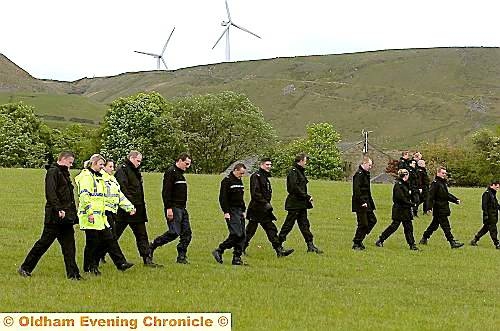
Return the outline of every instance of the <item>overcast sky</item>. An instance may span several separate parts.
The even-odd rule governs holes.
[[[1,2],[0,37],[0,52],[35,77],[70,81],[85,77],[116,75],[125,72],[151,70],[156,69],[156,60],[149,56],[134,53],[133,50],[160,53],[173,27],[177,28],[168,45],[165,56],[169,69],[173,69],[225,61],[225,38],[212,50],[213,45],[223,31],[221,22],[227,19],[224,0],[143,0],[139,1],[121,0],[5,0]],[[231,28],[231,61],[236,61],[302,55],[335,54],[387,49],[457,46],[500,46],[500,2],[492,0],[459,1],[437,0],[404,1],[400,0],[303,0],[227,0],[233,22],[261,36],[262,40],[236,29]]]

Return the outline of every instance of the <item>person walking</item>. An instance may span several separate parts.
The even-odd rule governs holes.
[[[38,262],[50,247],[55,240],[59,242],[64,259],[65,268],[67,277],[72,280],[82,280],[79,269],[76,263],[76,251],[73,225],[78,223],[76,206],[73,191],[74,187],[71,181],[69,170],[72,166],[74,161],[74,153],[67,151],[59,153],[57,161],[53,164],[46,166],[47,172],[45,178],[45,199],[46,197],[44,224],[43,230],[40,239],[35,243],[18,270],[19,275],[23,277],[30,277]]]
[[[432,221],[424,232],[421,241],[420,239],[420,244],[427,245],[429,239],[433,233],[440,227],[441,227],[451,248],[454,249],[462,247],[464,244],[455,240],[451,230],[451,226],[448,218],[451,214],[449,202],[460,204],[460,200],[448,191],[447,182],[447,170],[443,167],[439,167],[435,178],[431,184],[429,196],[429,207],[433,214]]]
[[[307,252],[313,252],[317,254],[321,254],[324,252],[314,245],[313,240],[313,235],[310,229],[310,223],[307,214],[307,210],[313,208],[313,200],[312,196],[308,194],[307,187],[308,180],[305,174],[305,168],[308,161],[308,157],[305,153],[301,153],[296,155],[294,164],[288,172],[287,177],[287,190],[288,194],[285,203],[285,209],[288,213],[283,225],[278,236],[281,244],[286,241],[286,238],[293,228],[296,221],[307,246]]]
[[[244,254],[251,240],[255,234],[259,224],[264,230],[270,243],[275,251],[278,257],[282,257],[287,256],[294,252],[294,249],[284,249],[279,240],[278,235],[278,230],[274,222],[276,220],[271,203],[272,195],[272,189],[270,181],[272,162],[270,158],[263,158],[260,162],[258,170],[251,175],[250,180],[250,190],[251,200],[248,207],[247,214],[248,223],[246,227],[246,239],[244,247]]]
[[[118,210],[115,233],[118,241],[125,229],[129,226],[132,230],[136,240],[136,243],[139,253],[143,260],[144,266],[154,268],[162,266],[154,263],[149,250],[149,244],[148,235],[146,227],[146,223],[148,220],[144,195],[143,182],[142,175],[139,169],[143,158],[142,154],[138,151],[132,150],[122,164],[118,168],[115,174],[115,177],[125,197],[134,205],[136,212],[132,215],[121,209]]]
[[[498,211],[500,208],[496,195],[500,187],[500,180],[495,180],[490,183],[490,185],[482,195],[481,204],[482,208],[483,220],[483,226],[474,237],[470,243],[473,246],[477,246],[480,239],[484,235],[489,232],[491,238],[496,249],[500,249],[500,244],[498,238],[498,232],[497,228],[498,218]]]
[[[176,262],[182,264],[188,264],[187,251],[192,238],[192,232],[190,224],[188,212],[186,208],[187,200],[187,182],[184,173],[191,165],[191,158],[189,154],[185,153],[181,153],[177,158],[176,162],[164,173],[162,195],[164,207],[164,211],[167,223],[168,229],[165,233],[155,238],[150,244],[150,255],[152,259],[155,250],[160,247],[180,237],[177,247],[177,257]]]
[[[353,177],[352,211],[356,213],[357,227],[353,240],[353,244],[352,249],[357,250],[362,250],[366,249],[363,243],[364,238],[371,232],[377,221],[374,211],[376,209],[374,201],[371,194],[370,170],[373,164],[372,160],[368,156],[364,156],[362,161],[357,171]]]
[[[217,262],[223,264],[223,259],[222,257],[225,250],[233,248],[233,252],[232,265],[240,266],[245,264],[241,258],[245,242],[245,215],[244,186],[241,179],[246,171],[246,166],[242,163],[237,163],[229,175],[222,180],[220,185],[219,202],[229,233],[228,237],[211,253]]]
[[[78,213],[80,229],[85,232],[86,241],[83,266],[84,271],[92,273],[96,275],[101,275],[98,265],[100,256],[107,251],[110,255],[118,270],[124,271],[132,267],[133,263],[127,262],[115,237],[114,237],[107,219],[106,212],[106,186],[104,178],[101,171],[104,167],[105,161],[103,157],[98,154],[93,154],[90,159],[87,167],[74,179],[77,185],[79,197]],[[128,212],[132,215],[136,212],[130,205]]]
[[[409,180],[410,175],[408,169],[400,169],[398,172],[398,178],[395,182],[393,189],[392,200],[393,198],[392,215],[392,222],[381,234],[375,244],[379,247],[383,247],[384,242],[396,231],[401,223],[403,224],[405,239],[411,250],[419,250],[415,243],[413,232],[413,226],[412,222],[413,218],[412,208],[414,204],[410,193]]]

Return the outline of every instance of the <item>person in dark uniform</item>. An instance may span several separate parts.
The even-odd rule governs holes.
[[[418,204],[423,204],[423,213],[426,214],[429,212],[429,201],[428,203],[429,195],[429,179],[426,167],[425,161],[421,159],[417,162],[417,173],[418,181],[419,199]],[[418,210],[418,205],[417,207]]]
[[[497,191],[499,190],[500,184],[500,180],[493,180],[490,184],[486,191],[483,193],[482,198],[483,226],[479,231],[474,237],[474,239],[469,243],[473,246],[477,246],[478,242],[482,236],[489,232],[494,245],[496,249],[500,249],[500,244],[498,238],[497,224],[498,222],[498,211],[500,208],[496,195]]]
[[[403,151],[402,154],[401,158],[399,160],[398,166],[398,170],[401,169],[408,169],[409,167],[409,162],[410,160],[409,155],[409,151]]]
[[[419,194],[420,192],[418,186],[418,175],[416,165],[416,161],[413,159],[408,162],[409,166],[407,170],[409,171],[409,181],[408,179],[412,203],[413,201],[412,210],[414,217],[418,217],[418,212]]]
[[[71,182],[69,170],[73,164],[75,155],[71,152],[61,152],[56,163],[46,166],[47,172],[45,178],[45,194],[46,200],[44,226],[40,239],[35,243],[18,270],[19,274],[24,277],[30,277],[32,272],[41,258],[56,239],[59,243],[63,254],[67,278],[74,280],[82,280],[79,269],[76,263],[76,251],[73,225],[78,223],[77,212],[73,191],[74,187]]]
[[[394,185],[392,199],[393,197],[392,216],[392,223],[384,230],[375,244],[379,247],[383,247],[383,243],[396,231],[401,223],[403,224],[404,232],[406,240],[411,250],[418,250],[418,248],[415,244],[412,221],[413,217],[412,210],[414,203],[411,199],[410,189],[408,181],[409,181],[409,172],[405,169],[400,169],[398,172],[398,178]]]
[[[272,195],[272,189],[269,177],[272,177],[270,172],[272,165],[271,158],[263,158],[260,162],[260,166],[258,170],[250,176],[250,189],[251,199],[247,213],[247,218],[249,221],[246,227],[246,240],[244,248],[244,253],[255,233],[259,224],[264,230],[278,257],[282,257],[290,255],[295,250],[291,249],[284,249],[279,240],[278,235],[278,230],[276,226],[273,222],[276,220],[271,203]]]
[[[177,250],[178,254],[176,262],[182,264],[188,264],[187,255],[187,250],[192,237],[192,233],[189,219],[189,215],[186,208],[187,198],[187,183],[183,173],[191,166],[191,157],[186,153],[181,153],[177,158],[176,163],[169,168],[164,174],[163,183],[162,196],[164,207],[164,211],[168,226],[168,230],[163,234],[154,239],[150,245],[151,258],[154,252],[157,248],[166,244],[180,237],[180,240],[177,246]]]
[[[451,248],[461,248],[464,244],[455,240],[451,231],[451,226],[448,218],[451,214],[449,202],[452,202],[456,204],[460,204],[460,200],[448,191],[447,182],[447,170],[443,167],[439,167],[435,178],[431,184],[429,198],[429,207],[433,213],[433,217],[432,221],[423,234],[420,244],[426,245],[433,232],[437,230],[440,225]]]
[[[370,179],[370,174],[369,170],[371,169],[373,164],[371,159],[367,156],[364,156],[362,162],[353,177],[352,212],[356,212],[357,224],[357,228],[354,236],[352,249],[357,250],[363,250],[366,248],[363,243],[364,238],[369,234],[377,222],[377,221],[374,211],[376,208],[371,194]]]
[[[233,248],[233,252],[232,265],[245,265],[240,255],[242,255],[245,243],[245,215],[244,186],[241,179],[247,170],[243,163],[237,163],[234,167],[230,174],[222,180],[220,186],[219,201],[229,232],[227,239],[221,243],[212,253],[216,261],[222,264],[223,260],[222,256],[225,250]]]
[[[304,153],[300,153],[295,158],[295,164],[292,166],[287,175],[287,190],[288,194],[285,203],[285,209],[288,213],[283,225],[278,236],[281,244],[286,241],[286,237],[290,232],[297,221],[299,228],[307,246],[307,252],[313,252],[321,255],[324,252],[314,245],[313,240],[313,235],[310,230],[310,223],[307,216],[307,209],[313,208],[313,200],[312,196],[308,194],[307,189],[308,180],[305,174],[305,167],[309,157]]]
[[[116,239],[118,240],[126,228],[130,226],[136,239],[136,243],[140,256],[143,258],[144,266],[151,267],[161,267],[161,265],[154,263],[149,251],[149,242],[146,227],[146,223],[148,220],[144,195],[142,174],[139,169],[142,161],[142,153],[133,150],[118,168],[115,174],[115,177],[119,185],[121,190],[127,199],[133,204],[136,209],[135,215],[131,215],[122,209],[118,209],[115,228]]]

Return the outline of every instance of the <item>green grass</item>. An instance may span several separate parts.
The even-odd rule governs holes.
[[[429,245],[414,253],[408,249],[401,229],[387,240],[384,248],[376,248],[373,243],[390,221],[391,185],[373,185],[378,224],[365,242],[368,248],[362,252],[351,251],[351,241],[355,228],[355,217],[350,211],[351,183],[319,181],[310,181],[310,191],[315,198],[316,207],[309,213],[316,244],[326,252],[322,255],[309,255],[296,226],[285,245],[297,251],[287,258],[277,259],[260,227],[249,248],[248,267],[234,267],[228,264],[231,255],[226,251],[224,265],[217,264],[209,253],[228,235],[217,200],[220,176],[189,175],[189,209],[194,238],[188,252],[191,265],[175,264],[175,242],[162,247],[155,253],[155,261],[165,264],[165,268],[152,270],[142,267],[130,229],[126,231],[120,242],[127,258],[138,265],[124,273],[118,271],[109,263],[102,267],[103,276],[97,278],[88,276],[86,281],[78,283],[66,280],[59,246],[55,244],[42,259],[29,280],[16,275],[16,270],[41,232],[43,219],[43,170],[0,169],[4,189],[0,193],[0,217],[3,221],[0,233],[0,282],[2,286],[0,310],[8,312],[232,312],[233,330],[373,330],[495,330],[500,322],[498,263],[499,252],[493,248],[489,237],[484,237],[479,246],[450,250],[440,229],[432,236]],[[462,199],[463,205],[452,207],[451,226],[456,237],[464,241],[469,241],[481,225],[480,200],[482,189],[450,188],[452,192]],[[148,231],[151,238],[165,231],[161,199],[161,174],[144,174],[149,219]],[[282,208],[285,196],[283,179],[272,178],[274,197],[273,202],[281,227],[285,214]],[[431,217],[422,216],[415,221],[415,237],[419,239]],[[77,261],[81,266],[84,242],[82,233],[77,229]]]

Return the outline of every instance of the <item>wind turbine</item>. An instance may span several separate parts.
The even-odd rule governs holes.
[[[221,25],[225,28],[223,32],[216,42],[212,48],[213,49],[215,48],[224,35],[226,35],[226,60],[230,62],[230,46],[229,31],[231,26],[233,26],[258,38],[261,39],[261,37],[254,33],[234,23],[231,18],[227,0],[225,0],[225,3],[227,12],[227,16],[228,20],[226,21],[222,21]]]
[[[170,40],[175,29],[175,27],[174,27],[169,36],[160,54],[155,54],[146,52],[138,51],[134,51],[134,52],[151,56],[157,59],[157,70],[160,70],[160,61],[164,63],[165,69],[169,70],[163,56]]]

